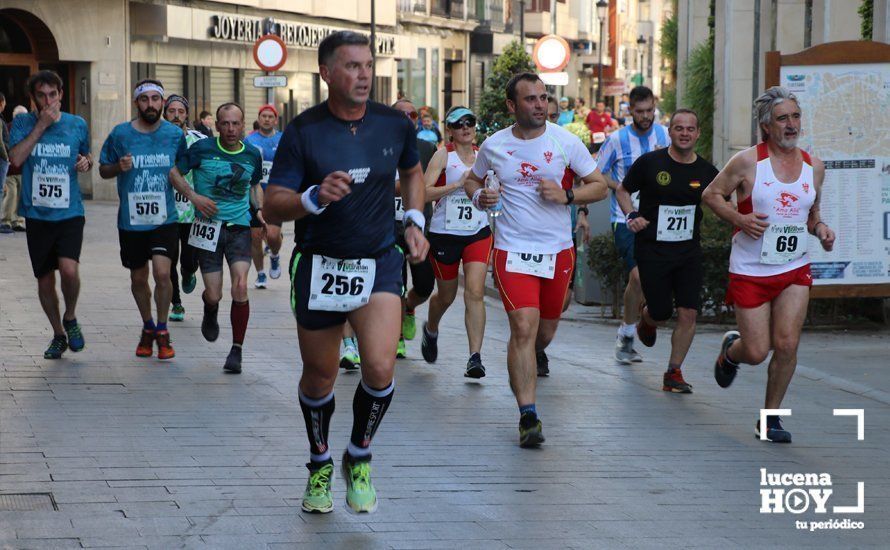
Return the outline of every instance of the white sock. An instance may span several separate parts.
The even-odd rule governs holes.
[[[634,337],[635,333],[635,325],[631,324],[629,325],[622,322],[618,330],[618,334],[623,337]]]

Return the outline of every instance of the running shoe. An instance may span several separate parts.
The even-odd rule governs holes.
[[[155,331],[143,329],[139,343],[136,349],[136,356],[141,357],[151,357],[153,354],[153,347],[155,335]]]
[[[155,332],[155,342],[157,343],[158,351],[157,358],[163,360],[175,357],[175,352],[171,344],[170,336],[167,330],[159,331]]]
[[[403,359],[407,357],[406,343],[404,338],[400,336],[397,348],[396,357],[398,359]]]
[[[242,372],[242,347],[235,345],[233,345],[224,365],[224,371],[228,373],[239,374]]]
[[[182,304],[174,304],[171,311],[169,315],[169,320],[172,322],[180,322],[184,321],[185,309]]]
[[[272,279],[276,279],[280,278],[282,272],[281,267],[280,256],[276,254],[277,255],[270,255],[270,268],[269,275]]]
[[[535,413],[531,412],[526,412],[521,415],[519,427],[520,439],[519,445],[523,448],[531,448],[536,447],[545,441],[542,429],[542,424]]]
[[[646,323],[643,318],[643,310],[645,306],[641,306],[640,311],[640,318],[636,325],[636,332],[641,343],[647,347],[653,347],[656,341],[657,335],[657,327]]]
[[[714,372],[714,376],[716,381],[720,387],[725,388],[730,386],[736,376],[739,366],[727,360],[726,355],[727,351],[734,341],[740,338],[740,333],[737,331],[727,331],[723,336],[721,343],[720,353],[715,363]]]
[[[426,323],[424,323],[422,329],[422,336],[421,349],[424,360],[429,363],[435,363],[437,359],[438,353],[437,339],[439,335],[433,336],[428,332]]]
[[[218,311],[218,305],[214,307],[212,311],[208,312],[208,308],[205,304],[204,311],[204,315],[202,320],[201,329],[202,334],[208,342],[212,342],[216,341],[219,335],[219,327],[217,319]]]
[[[414,313],[407,313],[407,311],[402,321],[402,334],[406,340],[413,340],[416,335],[416,318]]]
[[[12,234],[13,232],[11,225],[7,224],[0,224],[0,234]]]
[[[544,350],[536,351],[537,375],[539,377],[549,377],[550,372],[549,367],[549,358]]]
[[[465,377],[477,379],[485,377],[486,373],[485,368],[481,361],[481,355],[478,353],[473,353],[469,359],[466,368]]]
[[[775,443],[791,443],[792,439],[791,433],[784,429],[779,416],[767,416],[767,427],[766,440]],[[761,436],[760,421],[758,420],[755,425],[755,437],[759,440]]]
[[[318,466],[308,462],[306,465],[310,472],[305,491],[304,492],[301,507],[303,511],[311,513],[330,513],[333,509],[333,499],[331,489],[334,468],[332,459]]]
[[[361,361],[358,351],[353,346],[347,346],[340,359],[339,367],[347,371],[354,371],[360,369]]]
[[[256,280],[254,284],[255,288],[260,289],[267,289],[267,277],[265,272],[259,272],[257,276]]]
[[[615,357],[617,361],[623,364],[630,364],[633,360],[634,351],[633,346],[634,339],[633,336],[624,336],[618,335],[615,348]]]
[[[371,480],[370,455],[355,461],[351,460],[348,453],[344,453],[341,466],[341,473],[346,482],[346,500],[348,508],[355,513],[373,513],[377,507],[376,493]]]
[[[67,335],[69,349],[73,352],[78,352],[84,349],[85,343],[80,326],[75,319],[69,321],[63,321],[63,327]]]
[[[63,353],[68,347],[67,337],[64,335],[55,335],[52,340],[49,346],[44,353],[44,359],[60,359]]]
[[[192,273],[187,275],[183,272],[182,279],[182,290],[185,294],[189,294],[194,291],[197,281],[196,274]]]
[[[644,362],[642,357],[635,349],[631,348],[631,362],[636,363],[640,363]]]
[[[692,392],[692,386],[686,382],[683,378],[681,370],[678,369],[672,372],[665,372],[663,379],[663,386],[662,390],[667,392],[682,393],[688,394]]]

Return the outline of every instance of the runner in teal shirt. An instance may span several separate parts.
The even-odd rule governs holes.
[[[45,70],[35,72],[28,80],[28,90],[35,112],[17,115],[13,122],[9,145],[8,156],[11,163],[22,170],[22,189],[19,213],[27,218],[26,231],[28,250],[33,272],[38,281],[38,296],[55,335],[44,353],[45,359],[59,359],[67,349],[77,352],[85,348],[85,341],[75,313],[80,285],[79,262],[83,239],[84,211],[77,175],[92,169],[89,135],[85,121],[81,118],[61,111],[63,104],[63,81],[56,72]],[[65,306],[64,316],[60,312],[55,273],[58,269]]]
[[[19,207],[19,214],[28,219],[37,219],[45,221],[59,221],[85,215],[75,164],[79,156],[90,154],[89,134],[86,123],[81,117],[62,112],[59,120],[46,129],[21,167],[22,173],[21,201]],[[10,149],[25,140],[37,125],[38,112],[31,112],[14,118],[10,138]]]
[[[220,137],[196,141],[178,161],[176,166],[181,174],[192,173],[194,189],[197,193],[215,201],[218,211],[211,219],[245,227],[250,226],[250,190],[262,179],[262,158],[258,148],[240,143],[239,148],[231,152],[220,145]]]
[[[217,107],[216,118],[218,137],[199,140],[190,147],[171,172],[171,179],[193,204],[196,210],[196,217],[191,229],[189,244],[198,249],[197,257],[204,283],[204,314],[201,327],[202,334],[207,341],[214,342],[219,336],[218,311],[222,293],[224,263],[228,264],[231,283],[232,305],[230,315],[232,330],[232,346],[223,368],[225,372],[236,374],[242,371],[242,350],[249,318],[249,306],[246,282],[251,260],[250,207],[252,202],[260,211],[263,200],[263,191],[259,183],[262,177],[262,158],[259,149],[244,144],[244,111],[237,103],[227,103]],[[189,188],[182,174],[193,175],[194,190]],[[263,223],[262,213],[258,211],[257,218]]]
[[[179,219],[173,189],[168,180],[170,170],[186,150],[186,142],[182,130],[165,120],[161,120],[156,130],[147,133],[137,130],[130,121],[115,126],[103,145],[100,156],[100,165],[117,164],[123,157],[132,156],[132,169],[117,174],[117,187],[119,198],[118,227],[130,231],[150,231],[161,225],[177,223]]]

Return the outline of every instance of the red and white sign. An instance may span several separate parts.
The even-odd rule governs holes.
[[[535,44],[532,55],[533,60],[539,72],[539,75],[546,84],[553,85],[566,85],[568,81],[568,74],[563,71],[570,59],[571,49],[566,40],[559,36],[550,34],[540,38]]]
[[[259,38],[255,43],[253,49],[253,58],[257,65],[263,70],[269,72],[273,72],[281,68],[287,62],[287,48],[284,42],[279,36],[272,34],[268,34]]]

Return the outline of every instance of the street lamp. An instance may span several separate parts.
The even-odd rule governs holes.
[[[608,10],[608,2],[605,0],[598,0],[596,4],[596,10],[600,23],[599,42],[598,47],[599,53],[597,93],[596,98],[597,102],[602,99],[603,77],[604,25]]]
[[[636,42],[638,46],[639,53],[640,59],[639,67],[640,75],[640,86],[644,85],[645,79],[643,63],[644,65],[644,47],[647,43],[647,40],[642,36],[644,35],[640,35]]]

